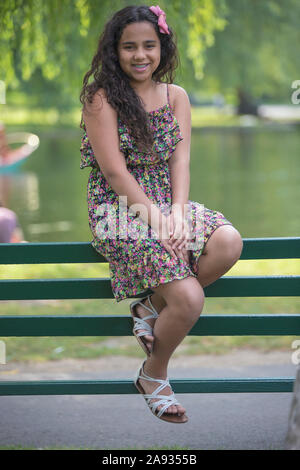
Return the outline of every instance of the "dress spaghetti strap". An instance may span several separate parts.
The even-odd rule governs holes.
[[[169,95],[169,91],[168,82],[167,85],[167,98],[168,104],[170,107]]]

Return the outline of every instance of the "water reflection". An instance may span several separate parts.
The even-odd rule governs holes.
[[[300,133],[294,128],[283,127],[277,130],[256,130],[252,128],[221,131],[197,129],[192,131],[190,192],[189,199],[196,201],[211,209],[220,210],[238,229],[243,237],[299,236],[299,217],[298,208],[300,180],[299,163],[299,155]],[[43,241],[91,241],[91,235],[88,222],[86,191],[89,169],[79,170],[81,131],[69,130],[57,133],[51,128],[47,134],[44,130],[34,129],[35,133],[40,136],[40,146],[16,173],[0,175],[0,196],[5,206],[15,211],[18,215],[27,240],[32,242]]]

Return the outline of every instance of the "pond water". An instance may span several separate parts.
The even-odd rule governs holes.
[[[243,238],[299,236],[299,195],[300,181],[299,162],[300,132],[294,127],[281,127],[277,129],[203,130],[199,129],[192,129],[191,158],[190,166],[191,172],[190,199],[222,212],[240,232]],[[26,161],[16,173],[0,174],[0,197],[5,206],[15,211],[18,215],[26,240],[30,242],[63,241],[91,241],[86,200],[86,187],[90,169],[79,170],[81,129],[57,129],[23,125],[22,130],[35,133],[40,137],[40,146]],[[6,132],[12,132],[20,129],[10,127]]]

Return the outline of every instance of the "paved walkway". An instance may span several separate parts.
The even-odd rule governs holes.
[[[0,397],[0,446],[18,445],[31,448],[68,447],[74,448],[115,449],[133,448],[148,449],[155,447],[199,449],[284,449],[292,393],[246,393],[234,394],[223,394],[177,394],[177,398],[186,407],[190,422],[180,425],[176,425],[164,422],[154,417],[148,409],[142,396],[135,395],[43,396],[32,396]],[[296,376],[296,366],[292,364],[290,352],[264,354],[247,351],[220,356],[195,356],[188,358],[171,359],[169,371],[170,378],[225,377],[241,377]],[[134,358],[117,358],[113,357],[98,360],[80,361],[68,360],[43,364],[22,365],[17,363],[0,367],[0,380],[26,380],[77,379],[131,378],[142,360]]]

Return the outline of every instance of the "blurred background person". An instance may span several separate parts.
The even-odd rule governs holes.
[[[20,225],[18,218],[15,212],[7,208],[2,205],[0,200],[0,243],[14,243],[25,242],[23,232]]]

